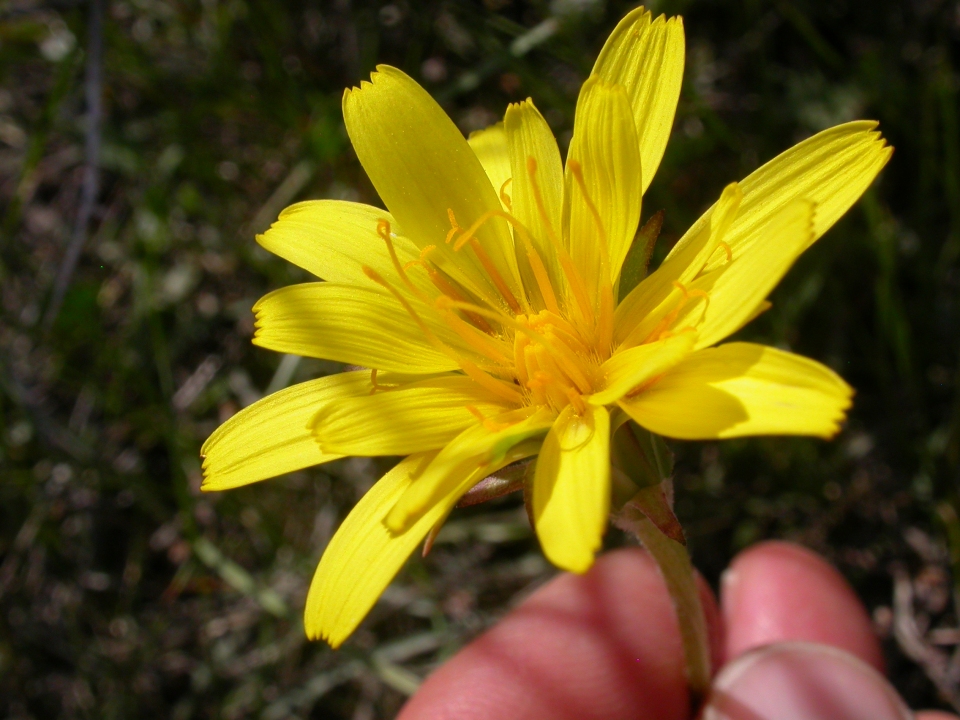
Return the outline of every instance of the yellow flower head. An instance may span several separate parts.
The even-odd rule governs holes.
[[[621,268],[637,232],[642,197],[660,162],[671,129],[683,73],[684,39],[681,19],[652,18],[642,7],[624,18],[610,37],[580,95],[565,165],[548,125],[530,100],[509,107],[503,122],[466,140],[429,94],[401,71],[385,65],[342,99],[346,127],[360,161],[389,212],[361,204],[326,200],[295,204],[258,240],[264,247],[326,280],[279,289],[258,301],[256,343],[264,348],[372,368],[325,377],[275,393],[231,418],[204,445],[205,490],[223,490],[349,455],[406,455],[359,501],[328,546],[311,585],[305,616],[306,633],[337,646],[353,631],[417,545],[477,482],[508,464],[537,455],[531,494],[532,517],[545,555],[561,568],[584,573],[600,547],[610,506],[610,435],[628,418],[652,432],[675,438],[710,439],[769,434],[834,435],[850,404],[851,390],[834,372],[816,362],[773,348],[741,342],[714,346],[767,308],[766,297],[795,260],[857,200],[891,155],[871,122],[853,122],[817,134],[726,189],[715,205],[685,234],[659,268],[628,292],[620,292]]]

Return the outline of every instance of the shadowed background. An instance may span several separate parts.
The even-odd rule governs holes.
[[[273,288],[307,279],[306,273],[264,252],[253,241],[288,203],[311,197],[379,202],[348,144],[340,110],[341,93],[383,62],[403,68],[436,96],[466,134],[499,120],[507,103],[532,96],[566,149],[577,93],[608,33],[631,4],[585,0],[267,2],[263,0],[41,2],[9,0],[0,9],[0,705],[4,717],[390,718],[428,672],[554,572],[542,557],[517,497],[454,513],[428,559],[414,558],[341,652],[304,641],[299,615],[316,560],[347,511],[391,460],[347,460],[221,495],[200,495],[199,445],[220,422],[270,391],[340,369],[336,363],[280,356],[251,346],[253,301]],[[858,205],[804,256],[772,296],[773,308],[739,334],[826,361],[858,390],[849,424],[837,440],[755,439],[715,443],[676,443],[677,506],[697,565],[714,585],[733,553],[762,538],[794,539],[829,557],[853,583],[884,639],[894,683],[912,704],[960,708],[958,464],[960,460],[960,273],[959,2],[942,0],[728,0],[661,0],[652,10],[683,15],[688,42],[685,81],[670,146],[644,203],[644,218],[665,209],[658,259],[729,183],[821,128],[856,118],[876,118],[897,152],[879,180]]]

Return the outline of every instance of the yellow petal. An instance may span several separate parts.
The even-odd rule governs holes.
[[[608,253],[606,281],[613,284],[636,232],[640,216],[642,191],[640,158],[633,116],[625,90],[620,85],[608,85],[596,77],[591,77],[582,88],[577,106],[573,136],[567,160],[563,203],[563,221],[571,257],[591,290],[599,286],[604,251]],[[582,169],[586,196],[577,181],[575,169],[577,162]]]
[[[307,425],[316,412],[335,399],[368,394],[371,388],[369,372],[361,371],[337,374],[298,384],[268,396],[242,410],[218,427],[201,448],[204,478],[201,488],[206,491],[226,490],[336,459],[342,456],[322,452]]]
[[[257,328],[253,343],[274,351],[326,359],[383,370],[412,373],[433,373],[459,369],[458,363],[429,343],[423,331],[392,295],[380,290],[325,282],[294,285],[276,290],[263,297],[254,307]],[[456,348],[459,340],[450,329],[428,312],[423,312],[422,319],[433,335]],[[476,361],[465,349],[461,354]]]
[[[697,326],[699,333],[696,349],[709,347],[736,331],[755,315],[757,309],[802,252],[811,242],[815,209],[809,201],[796,200],[771,219],[764,233],[764,241],[754,245],[751,251],[744,253],[714,272],[717,277],[706,276],[692,284],[692,289],[703,289],[710,294],[702,319]],[[686,321],[682,317],[677,320],[677,326],[683,326]]]
[[[305,606],[304,623],[307,636],[311,639],[324,639],[335,649],[354,631],[413,551],[434,524],[444,516],[445,505],[438,503],[404,534],[395,537],[383,526],[382,519],[411,483],[411,472],[429,461],[435,453],[409,456],[387,473],[369,490],[351,511],[327,546],[313,578]]]
[[[697,338],[697,332],[681,332],[672,337],[623,350],[615,353],[600,367],[606,380],[603,389],[587,399],[591,405],[605,405],[615,402],[638,386],[662,374],[678,363],[692,351]]]
[[[563,167],[556,140],[546,121],[530,99],[523,102],[509,105],[505,116],[504,127],[509,149],[512,177],[510,188],[513,214],[529,232],[534,246],[549,274],[554,290],[559,293],[563,287],[555,246],[561,242],[561,213],[563,189]],[[536,201],[539,190],[540,202]]]
[[[468,246],[457,252],[444,241],[451,227],[448,211],[452,211],[459,225],[466,229],[489,211],[500,210],[500,201],[479,160],[457,128],[432,97],[407,75],[392,67],[381,65],[359,89],[347,90],[343,98],[344,119],[349,136],[359,159],[381,198],[410,239],[420,248],[430,245],[438,247],[430,257],[455,279],[490,301],[497,302],[500,295],[473,251]],[[504,221],[495,219],[477,229],[475,236],[511,293],[519,299],[520,285],[511,235]]]
[[[461,433],[444,447],[391,510],[386,519],[387,527],[394,532],[403,532],[417,522],[424,512],[452,492],[461,494],[485,475],[475,477],[477,468],[497,463],[513,448],[545,433],[551,425],[554,414],[544,409],[524,408],[493,417],[484,425],[477,424]]]
[[[832,370],[812,360],[766,346],[744,343],[731,343],[717,347],[698,351],[673,368],[657,383],[643,392],[619,404],[636,422],[651,431],[665,436],[683,439],[713,439],[755,435],[808,435],[829,438],[837,433],[851,403],[852,389]]]
[[[398,288],[406,289],[397,277],[385,243],[378,233],[378,222],[387,221],[394,236],[393,243],[402,264],[419,258],[419,251],[411,241],[399,235],[399,227],[390,214],[384,210],[359,203],[331,200],[312,200],[295,204],[285,209],[274,224],[264,234],[257,236],[257,241],[267,250],[326,280],[337,282],[370,286],[374,283],[362,271],[362,266],[369,266],[383,277],[395,280]],[[408,275],[426,292],[435,295],[435,290],[423,273],[412,272]]]
[[[697,235],[679,252],[670,254],[656,271],[646,278],[624,298],[617,308],[614,316],[615,340],[629,347],[645,341],[648,335],[677,304],[683,295],[682,287],[693,281],[714,253],[721,241],[725,241],[730,228],[738,214],[743,197],[742,191],[737,183],[731,183],[724,190],[709,221],[701,227]]]
[[[314,432],[320,446],[327,452],[364,456],[383,455],[403,455],[441,448],[466,428],[477,424],[477,413],[489,418],[506,410],[501,401],[491,395],[469,378],[461,375],[451,375],[421,380],[361,397],[353,397],[329,404],[319,412],[313,422]]]
[[[806,199],[816,204],[812,243],[831,227],[859,198],[890,158],[892,150],[874,129],[878,123],[871,121],[856,121],[825,130],[793,147],[755,171],[740,183],[744,198],[738,215],[725,238],[735,257],[739,256],[765,237],[765,229],[770,219],[795,199]],[[709,221],[712,207],[694,224],[672,250],[668,258],[682,251]],[[722,265],[726,258],[725,252],[717,249],[703,270],[710,271]]]
[[[609,415],[604,407],[590,407],[583,416],[575,415],[569,405],[557,419],[544,441],[537,461],[533,489],[533,512],[536,531],[546,556],[556,566],[575,573],[585,573],[592,564],[595,553],[600,549],[608,515],[610,498]]]
[[[508,198],[511,191],[510,184],[506,182],[511,178],[511,169],[509,149],[503,123],[501,122],[481,130],[471,133],[467,142],[478,158],[493,188],[502,200],[501,189]]]
[[[608,82],[623,85],[627,91],[634,116],[639,142],[642,170],[642,192],[646,191],[659,165],[671,132],[684,72],[685,42],[682,20],[679,16],[667,20],[661,15],[651,22],[651,14],[640,6],[623,18],[608,39],[595,64],[593,74]]]
[[[379,480],[352,510],[327,547],[312,581],[305,608],[304,625],[309,639],[324,639],[335,649],[354,631],[401,568],[409,556],[435,525],[443,520],[459,499],[464,489],[456,488],[439,499],[415,523],[399,534],[391,533],[384,524],[384,516],[415,483],[420,474],[436,453],[424,453],[410,456]],[[523,444],[494,464],[474,469],[469,479],[473,484],[506,465],[533,454],[537,448],[529,444]]]

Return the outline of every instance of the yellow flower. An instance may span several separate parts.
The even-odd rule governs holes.
[[[621,267],[637,231],[643,194],[657,169],[671,129],[683,74],[684,40],[681,19],[655,19],[641,8],[624,18],[610,37],[580,95],[565,166],[549,127],[531,100],[509,106],[503,122],[466,140],[431,97],[400,70],[382,65],[362,87],[344,92],[345,125],[360,161],[388,210],[333,200],[302,202],[287,209],[259,243],[325,280],[276,290],[257,302],[255,344],[276,351],[333,360],[367,368],[309,381],[274,394],[233,416],[204,445],[204,490],[228,489],[345,456],[409,456],[377,482],[350,513],[326,549],[306,600],[305,631],[337,647],[353,631],[417,545],[474,485],[507,464],[536,455],[531,502],[536,532],[547,557],[561,568],[584,573],[600,547],[610,506],[610,434],[627,419],[664,436],[700,440],[775,433],[832,437],[846,414],[852,391],[834,372],[816,362],[773,348],[743,342],[713,346],[767,308],[766,297],[795,260],[857,200],[891,155],[871,122],[853,122],[821,132],[725,189],[717,203],[685,234],[659,268],[618,301]]]

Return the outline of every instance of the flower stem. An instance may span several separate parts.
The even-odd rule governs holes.
[[[676,612],[682,641],[692,708],[696,711],[708,691],[711,677],[711,655],[706,620],[693,567],[682,534],[675,531],[680,526],[663,522],[664,511],[674,518],[660,486],[652,486],[642,490],[622,508],[615,518],[617,526],[637,537],[654,558],[664,578]]]

